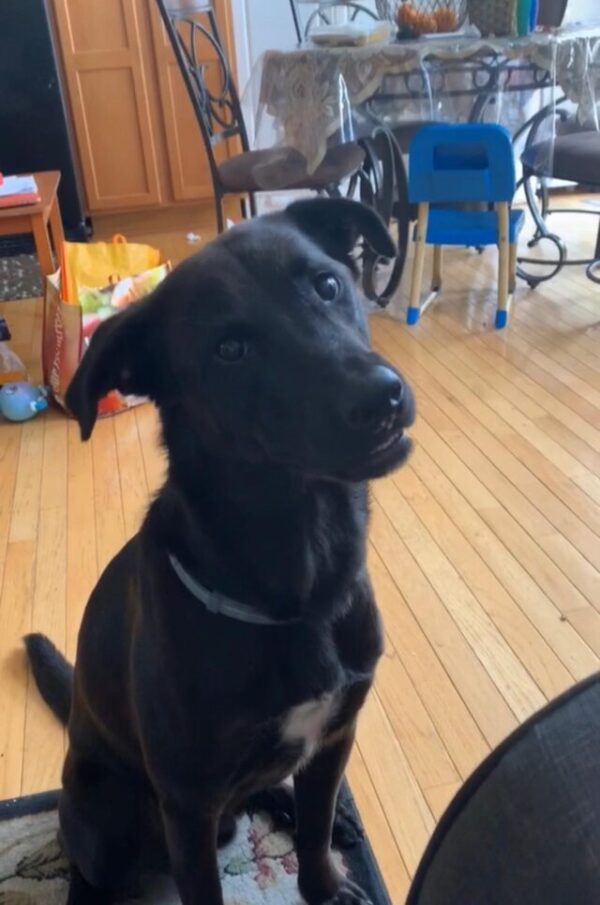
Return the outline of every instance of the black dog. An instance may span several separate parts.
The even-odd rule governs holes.
[[[237,227],[179,266],[149,298],[100,325],[66,396],[86,441],[94,428],[98,400],[111,389],[152,397],[159,410],[169,462],[167,481],[152,504],[141,529],[108,566],[89,600],[81,630],[74,674],[48,641],[39,635],[26,639],[34,673],[45,699],[70,726],[60,808],[61,838],[73,868],[69,905],[103,904],[143,861],[154,829],[165,845],[183,905],[222,905],[216,856],[217,839],[233,833],[236,814],[250,795],[294,774],[300,890],[308,903],[366,903],[364,892],[337,874],[329,857],[336,794],[353,741],[357,715],[369,689],[382,647],[382,632],[365,565],[368,480],[385,474],[405,461],[411,444],[403,432],[414,420],[413,394],[398,374],[370,348],[365,314],[354,284],[352,251],[360,234],[381,256],[392,256],[393,242],[374,212],[353,201],[320,199],[297,202],[284,211]]]

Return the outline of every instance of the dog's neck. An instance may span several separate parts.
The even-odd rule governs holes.
[[[365,485],[349,485],[310,479],[282,468],[228,461],[203,453],[196,456],[193,473],[188,464],[171,460],[168,480],[156,503],[156,515],[160,517],[164,541],[190,572],[206,585],[257,608],[276,618],[290,618],[298,615],[325,616],[344,606],[351,587],[363,575],[365,535],[367,518],[367,491]]]

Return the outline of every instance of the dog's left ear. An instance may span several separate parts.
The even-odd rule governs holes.
[[[285,215],[301,230],[309,236],[330,256],[352,267],[350,255],[361,235],[375,252],[382,257],[391,258],[396,254],[395,246],[383,221],[374,210],[359,202],[344,198],[315,198],[294,202],[286,208]]]
[[[130,394],[157,398],[157,370],[160,365],[156,355],[152,353],[153,296],[149,296],[146,300],[135,303],[126,310],[104,321],[96,330],[67,390],[65,400],[67,407],[78,421],[82,440],[89,439],[97,418],[98,403],[109,391],[115,389],[126,395]]]

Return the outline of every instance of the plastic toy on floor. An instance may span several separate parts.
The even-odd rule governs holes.
[[[19,422],[31,419],[40,412],[48,408],[47,393],[46,387],[34,386],[27,382],[21,381],[5,384],[0,391],[0,412],[6,420]]]

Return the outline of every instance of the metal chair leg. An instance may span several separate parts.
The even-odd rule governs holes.
[[[509,205],[505,202],[497,204],[499,261],[498,270],[498,295],[495,325],[498,330],[506,326],[508,319],[509,291],[509,260],[510,256],[509,245]]]
[[[421,297],[424,263],[426,244],[425,245],[429,213],[429,205],[426,201],[419,204],[418,210],[412,280],[410,299],[407,315],[407,325],[415,325],[419,320],[421,308]]]
[[[223,233],[225,225],[224,220],[223,201],[222,196],[215,193],[214,204],[215,202],[215,209],[217,224],[217,230],[219,234]]]

